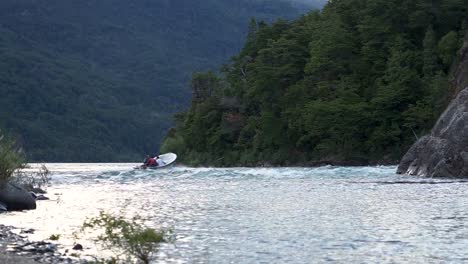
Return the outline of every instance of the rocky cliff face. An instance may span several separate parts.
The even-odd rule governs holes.
[[[397,174],[405,174],[432,177],[468,177],[468,37],[466,37],[464,45],[459,54],[460,62],[454,73],[452,82],[458,94],[439,119],[429,135],[420,138],[409,150],[402,159],[397,170]]]

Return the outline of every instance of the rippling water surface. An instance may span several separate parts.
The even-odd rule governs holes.
[[[468,262],[468,182],[456,180],[442,180],[417,178],[394,175],[395,167],[352,167],[290,168],[233,168],[229,169],[176,167],[168,170],[150,171],[131,170],[135,164],[47,164],[51,172],[52,184],[48,189],[49,201],[38,201],[38,210],[27,212],[0,214],[0,223],[25,228],[33,228],[37,230],[31,239],[44,239],[53,234],[62,234],[61,243],[73,243],[72,233],[80,227],[86,217],[96,216],[100,210],[114,213],[123,212],[129,216],[138,214],[148,219],[146,224],[153,227],[171,229],[176,242],[162,246],[159,258],[162,263],[315,263],[332,262],[347,263],[351,262],[368,263],[421,263]],[[91,247],[91,242],[84,240],[85,247]]]

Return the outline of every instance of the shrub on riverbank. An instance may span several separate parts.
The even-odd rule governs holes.
[[[148,228],[141,224],[142,219],[137,216],[128,220],[121,216],[115,216],[101,211],[98,217],[91,218],[85,221],[81,230],[82,233],[90,229],[94,231],[98,230],[102,232],[95,240],[98,244],[103,246],[105,249],[113,251],[116,255],[110,259],[100,259],[96,263],[133,263],[135,259],[140,263],[149,263],[156,258],[156,254],[161,243],[169,242],[166,238],[166,232]]]
[[[29,191],[43,193],[45,189],[49,183],[49,170],[43,163],[40,168],[36,171],[30,172],[32,171],[26,172],[22,169],[18,169],[14,175],[11,181]]]
[[[48,183],[48,179],[49,171],[45,165],[41,166],[38,171],[32,172],[25,172],[24,170],[27,166],[24,153],[15,145],[15,141],[6,135],[2,134],[0,129],[0,183],[12,182],[26,189],[31,191],[37,188],[44,188]]]
[[[15,147],[14,141],[2,134],[0,129],[0,183],[9,181],[11,179],[15,172],[25,167],[25,159],[23,154],[21,150]]]
[[[3,210],[13,211],[16,210],[28,210],[36,208],[36,196],[28,191],[39,192],[45,192],[41,189],[48,183],[48,171],[44,164],[38,172],[30,172],[22,170],[26,167],[25,159],[22,151],[16,147],[15,143],[11,138],[7,137],[0,133],[0,203],[2,206]]]

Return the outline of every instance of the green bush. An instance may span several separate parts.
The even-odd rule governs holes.
[[[53,234],[48,238],[51,240],[55,241],[59,240],[61,235],[59,234]]]
[[[5,182],[10,180],[16,172],[25,167],[25,161],[23,153],[15,147],[14,141],[7,137],[2,134],[0,129],[0,182]]]
[[[142,219],[137,216],[129,220],[126,219],[122,216],[115,216],[101,211],[98,217],[87,219],[81,229],[81,233],[89,229],[93,231],[99,230],[103,233],[96,238],[96,242],[100,244],[105,248],[111,250],[116,253],[116,257],[114,257],[109,260],[98,260],[98,263],[129,263],[135,261],[139,263],[149,263],[156,258],[156,254],[160,244],[168,241],[165,237],[167,232],[161,231],[157,231],[151,228],[147,228],[141,224]]]
[[[43,164],[39,169],[39,170],[31,172],[31,171],[26,172],[20,169],[19,168],[12,179],[12,181],[21,186],[27,190],[31,191],[35,188],[39,188],[44,189],[46,188],[49,182],[49,177],[48,177],[50,172],[47,167]]]
[[[27,167],[24,154],[20,149],[15,146],[15,142],[10,138],[3,135],[0,130],[0,183],[12,182],[30,191],[36,188],[45,188],[49,181],[48,174],[49,176],[49,171],[45,165],[42,165],[37,171],[29,172],[22,170]]]
[[[459,46],[459,41],[457,33],[453,31],[450,31],[439,40],[438,47],[439,55],[441,59],[446,66],[450,66],[453,60],[456,56],[456,51],[458,50]]]

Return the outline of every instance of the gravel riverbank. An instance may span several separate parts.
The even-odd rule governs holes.
[[[59,252],[56,244],[44,241],[34,242],[28,241],[25,235],[35,231],[33,230],[21,230],[19,233],[13,232],[14,228],[10,226],[0,225],[0,263],[5,264],[21,264],[54,263],[77,263],[79,262],[66,256],[62,256]]]

